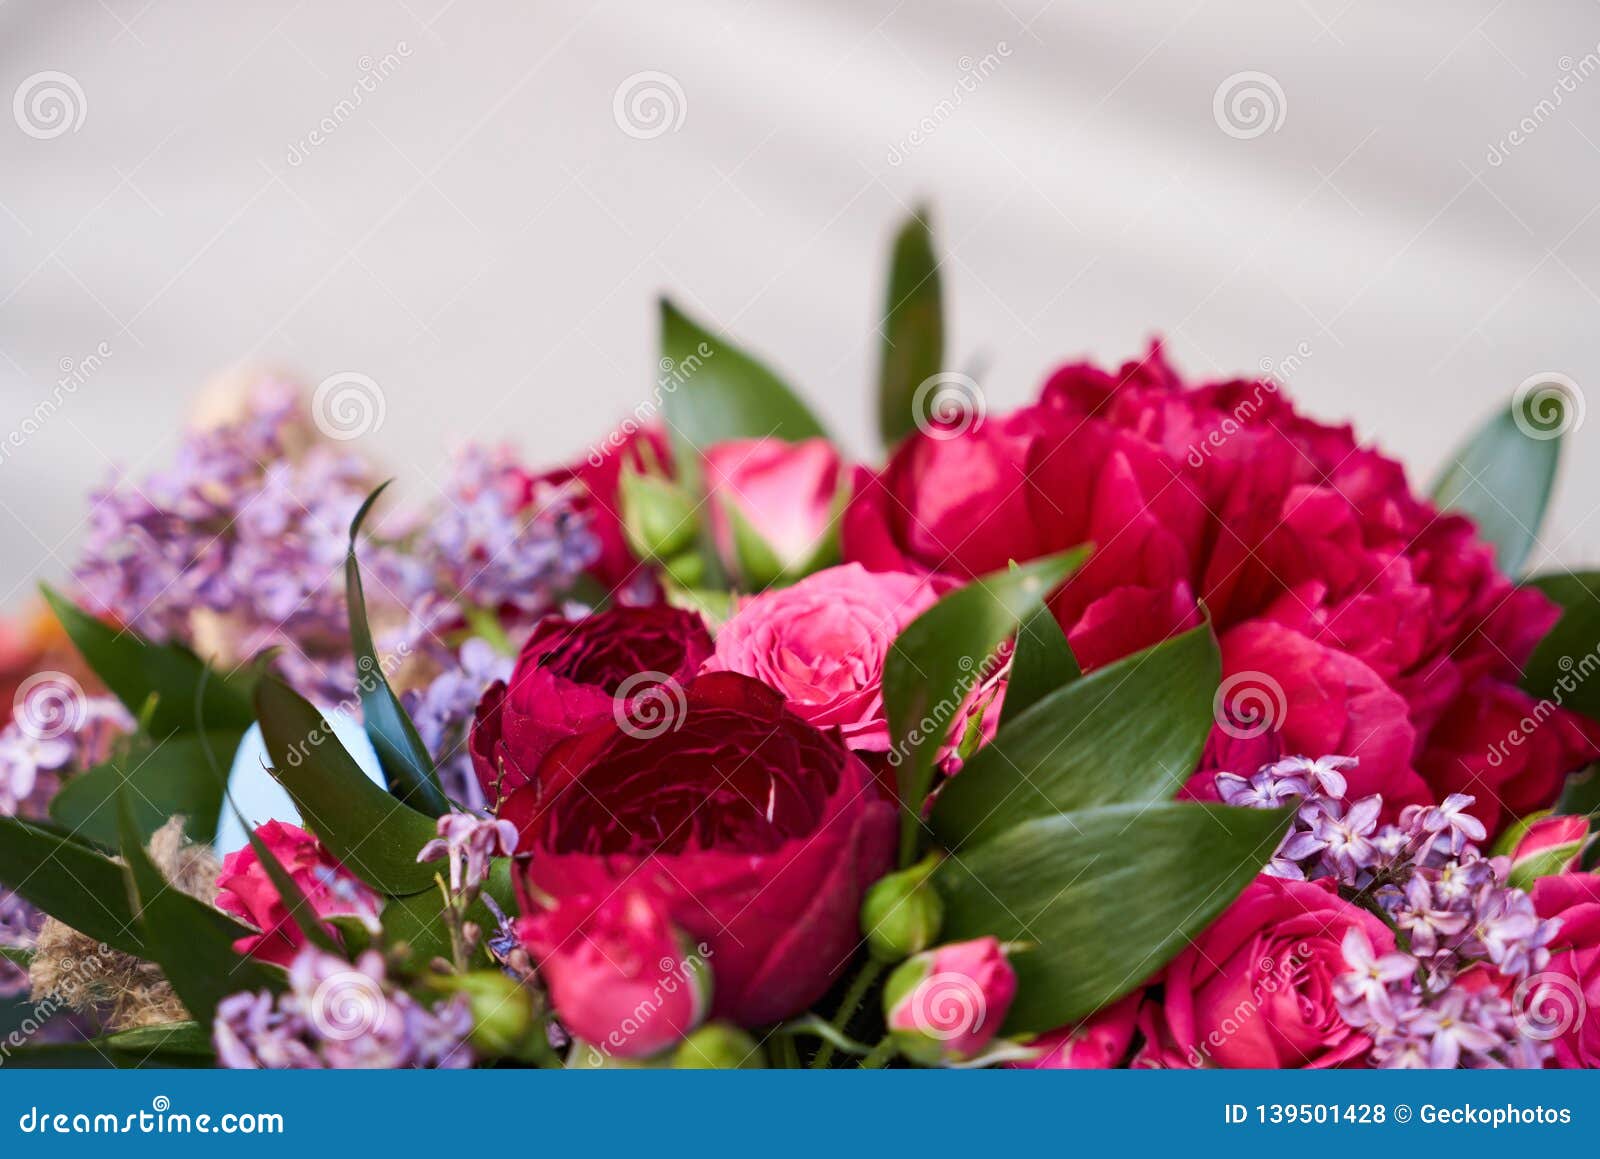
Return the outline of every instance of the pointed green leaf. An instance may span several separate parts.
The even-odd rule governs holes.
[[[1486,422],[1454,451],[1432,487],[1431,495],[1440,508],[1461,512],[1474,519],[1482,536],[1494,546],[1500,569],[1515,574],[1533,546],[1546,509],[1560,455],[1562,435],[1573,422],[1575,405],[1564,387],[1554,383],[1529,391],[1520,390],[1509,406]]]
[[[914,429],[916,388],[943,369],[944,343],[942,296],[939,267],[925,210],[919,209],[900,229],[894,244],[883,324],[878,403],[879,425],[884,445],[892,447]]]
[[[209,1027],[186,1021],[127,1030],[80,1042],[27,1045],[8,1051],[5,1065],[24,1069],[147,1069],[210,1067],[214,1056]]]
[[[891,751],[902,805],[901,864],[914,860],[922,806],[932,786],[934,761],[968,695],[991,674],[986,669],[995,651],[1067,576],[1086,559],[1088,548],[1081,547],[979,578],[948,594],[912,621],[895,640],[885,660],[883,682],[885,710],[895,748]]]
[[[1213,723],[1213,702],[1220,676],[1220,656],[1209,626],[1202,626],[1100,669],[1050,694],[1002,728],[996,737],[973,755],[941,793],[931,821],[938,839],[950,848],[985,841],[1026,820],[1106,805],[1170,799],[1194,771]]]
[[[135,716],[139,716],[153,695],[156,703],[145,728],[155,736],[206,729],[244,732],[253,721],[247,693],[234,682],[208,673],[205,663],[190,651],[174,644],[156,645],[127,629],[118,631],[73,605],[61,595],[45,585],[43,595],[89,667]]]
[[[158,965],[193,1019],[209,1026],[218,1002],[231,993],[281,987],[281,978],[257,962],[233,950],[236,940],[254,933],[220,911],[184,893],[167,881],[146,851],[125,795],[118,800],[124,871],[129,902],[139,920],[147,958]]]
[[[51,801],[48,809],[54,821],[101,845],[115,849],[120,843],[116,798],[126,785],[139,832],[147,839],[174,814],[187,818],[186,831],[192,840],[208,843],[213,840],[221,809],[222,785],[209,771],[210,759],[229,764],[243,734],[241,732],[175,734],[164,739],[143,738],[102,764],[68,779]]]
[[[689,485],[699,478],[697,451],[730,439],[773,437],[794,441],[824,436],[826,431],[794,393],[771,370],[726,339],[705,329],[679,310],[670,300],[661,300],[661,356],[671,367],[661,386],[663,411],[675,441],[679,478]]]
[[[1562,607],[1562,616],[1537,645],[1524,670],[1521,685],[1531,695],[1600,720],[1600,652],[1600,572],[1553,573],[1529,580],[1527,585],[1538,589]]]
[[[125,887],[122,867],[107,857],[76,842],[13,817],[0,817],[0,883],[22,896],[27,902],[93,939],[136,956],[144,956],[145,949]]]
[[[352,648],[358,672],[358,690],[366,733],[374,746],[391,792],[403,802],[434,818],[448,811],[451,805],[440,787],[433,760],[388,681],[376,651],[369,625],[356,551],[357,538],[362,522],[387,485],[387,481],[368,496],[351,522],[346,563],[347,602]]]
[[[1232,901],[1268,861],[1290,822],[1291,810],[1248,810],[1208,804],[1168,802],[1107,807],[1027,821],[992,840],[946,859],[935,878],[946,908],[941,938],[952,942],[989,935],[1031,946],[1013,957],[1019,991],[1002,1030],[1007,1034],[1044,1031],[1077,1021],[1134,989],[1163,966]]]
[[[431,888],[434,869],[415,860],[421,847],[436,835],[435,821],[403,804],[368,779],[315,708],[277,678],[265,675],[257,685],[256,704],[266,748],[273,762],[272,773],[290,795],[305,822],[334,857],[356,875],[384,893],[403,895]]]
[[[1011,668],[1002,702],[1001,726],[1003,727],[1045,696],[1079,678],[1082,674],[1065,634],[1049,608],[1041,606],[1022,622],[1017,633]]]

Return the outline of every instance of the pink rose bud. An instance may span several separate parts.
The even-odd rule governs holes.
[[[711,446],[705,453],[705,476],[714,540],[725,565],[751,588],[764,587],[782,578],[795,579],[830,562],[829,544],[839,512],[844,468],[831,442],[819,437],[792,444],[776,438],[731,440]]]
[[[517,934],[536,963],[562,1023],[575,1036],[605,1057],[640,1058],[660,1054],[702,1023],[710,1006],[711,975],[706,957],[671,924],[662,901],[639,889],[623,888],[600,900],[587,896],[568,896],[553,909],[518,921]]]
[[[1527,890],[1537,878],[1576,871],[1590,838],[1588,817],[1578,815],[1559,815],[1540,813],[1524,818],[1511,827],[1498,844],[1497,852],[1510,854],[1511,860],[1509,883],[1516,888]]]
[[[945,945],[910,958],[891,974],[884,995],[887,1024],[901,1053],[912,1060],[929,1066],[967,1061],[981,1054],[998,1033],[1016,993],[1016,978],[1004,946],[993,936]]]

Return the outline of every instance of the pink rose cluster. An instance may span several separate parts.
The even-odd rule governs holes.
[[[1155,346],[1145,358],[1111,373],[1086,364],[1067,365],[1050,376],[1037,403],[974,425],[958,437],[936,427],[910,435],[880,472],[860,471],[843,523],[844,557],[875,570],[965,579],[1076,544],[1093,543],[1094,555],[1055,598],[1053,607],[1082,666],[1091,670],[1200,623],[1207,609],[1221,641],[1225,681],[1211,750],[1191,788],[1210,798],[1211,770],[1256,767],[1284,754],[1337,752],[1359,757],[1355,796],[1381,792],[1389,811],[1470,790],[1490,831],[1553,800],[1564,776],[1597,754],[1594,727],[1559,709],[1519,746],[1500,745],[1535,704],[1515,683],[1536,642],[1557,619],[1557,608],[1539,592],[1511,584],[1467,518],[1443,514],[1411,493],[1399,464],[1356,442],[1350,428],[1323,425],[1300,415],[1271,380],[1185,385]]]

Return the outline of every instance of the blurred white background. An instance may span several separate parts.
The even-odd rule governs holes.
[[[984,357],[991,408],[1022,402],[1056,361],[1088,353],[1115,363],[1161,333],[1178,365],[1199,377],[1299,359],[1290,386],[1311,413],[1354,422],[1425,481],[1455,440],[1531,374],[1558,371],[1592,392],[1600,372],[1600,5],[1443,0],[1407,4],[1150,2],[1122,5],[1017,0],[593,3],[420,0],[339,4],[116,0],[25,4],[0,6],[0,95],[14,102],[0,123],[0,607],[68,569],[84,526],[86,492],[117,462],[142,472],[165,461],[200,385],[235,364],[281,366],[311,383],[338,372],[366,374],[382,386],[387,417],[360,445],[420,489],[460,440],[509,438],[543,461],[578,453],[643,398],[655,373],[655,296],[668,290],[787,372],[855,451],[869,453],[878,321],[889,235],[915,199],[934,205],[957,366]],[[1571,437],[1558,502],[1533,565],[1600,561],[1598,417]],[[1266,73],[1267,122],[1249,125],[1213,108],[1219,86],[1245,72]],[[9,440],[64,374],[91,359],[99,364],[35,433]],[[666,93],[668,121],[650,126],[614,108],[631,83]],[[69,125],[30,121],[29,82],[67,92]]]

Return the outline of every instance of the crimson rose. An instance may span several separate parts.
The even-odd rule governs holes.
[[[487,799],[493,801],[527,783],[542,756],[557,742],[629,710],[630,704],[663,682],[685,683],[712,653],[712,641],[698,614],[665,606],[617,607],[573,622],[555,615],[539,622],[522,648],[509,682],[498,682],[486,692],[478,708],[469,744],[475,769]]]
[[[866,887],[890,868],[896,809],[864,764],[836,736],[821,732],[785,709],[782,697],[757,681],[734,673],[709,673],[691,682],[668,713],[639,721],[610,717],[587,734],[562,741],[540,764],[532,782],[506,799],[499,813],[520,828],[519,853],[527,856],[524,909],[529,913],[598,902],[625,886],[659,897],[674,925],[705,946],[713,978],[713,1015],[753,1027],[799,1013],[820,997],[850,959],[859,941],[857,915]],[[677,690],[662,685],[661,698]]]

